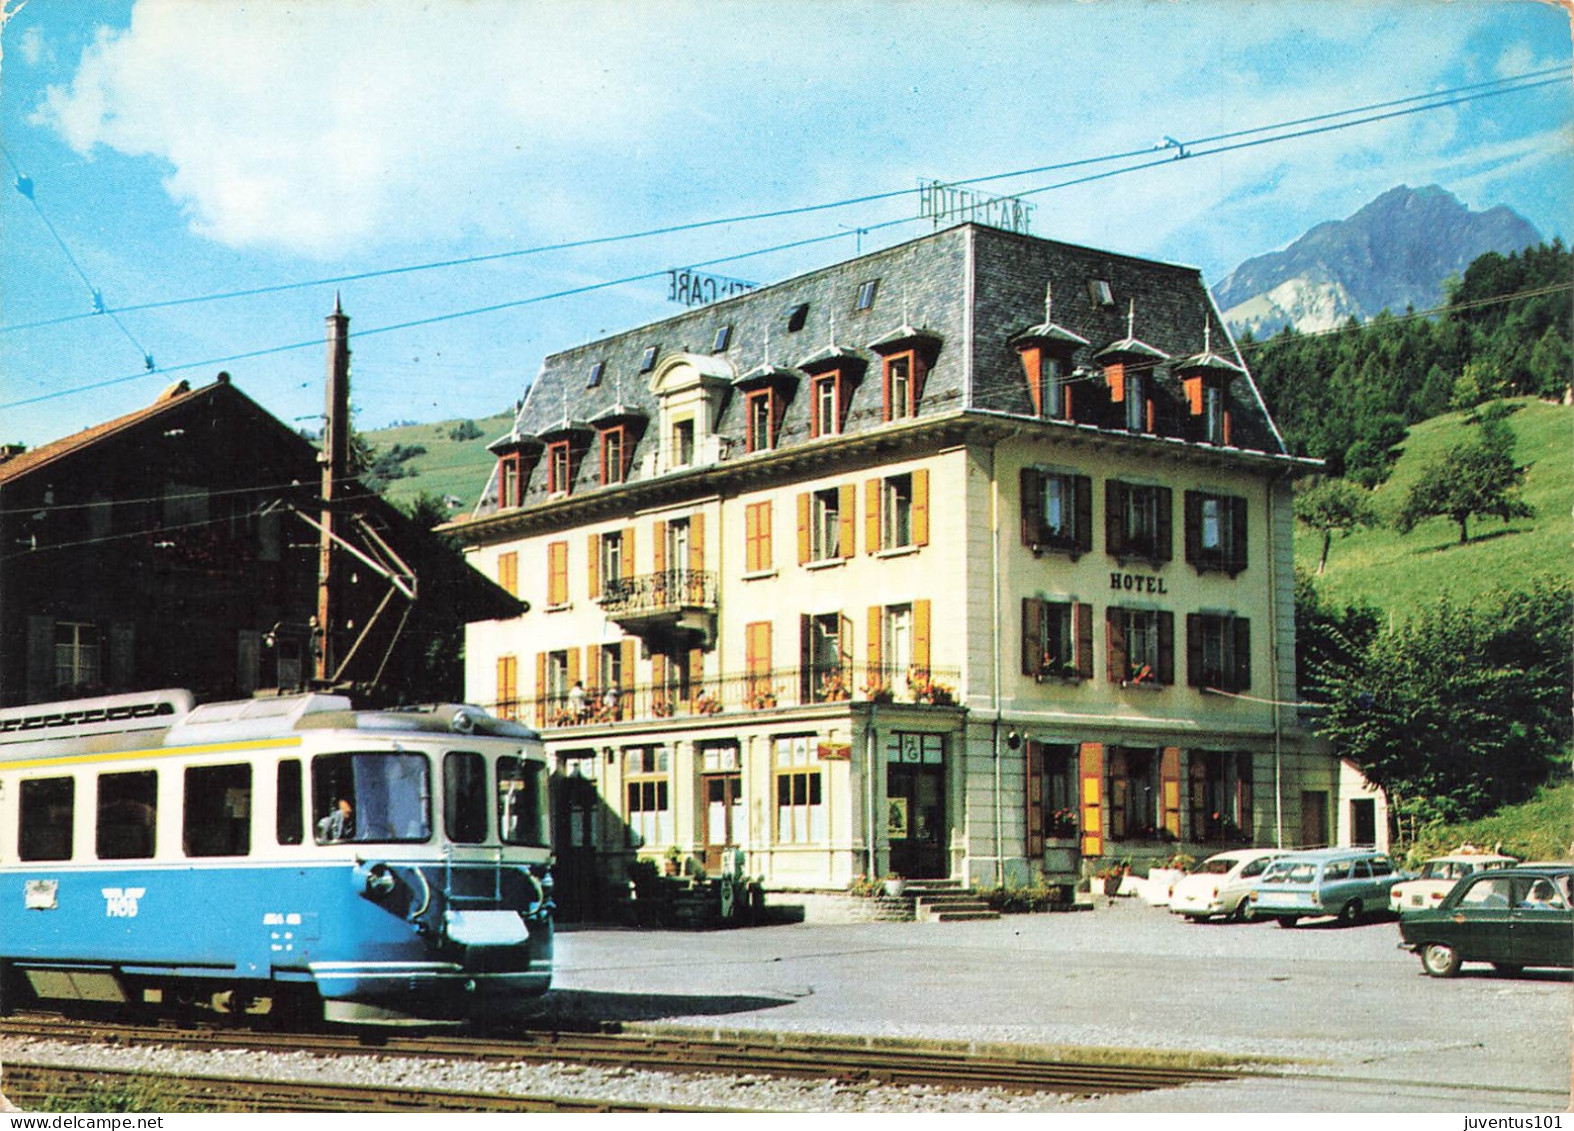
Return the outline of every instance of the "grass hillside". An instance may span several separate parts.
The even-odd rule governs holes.
[[[1471,519],[1469,543],[1458,544],[1458,526],[1444,517],[1428,520],[1403,537],[1387,526],[1334,538],[1326,572],[1316,581],[1320,594],[1336,605],[1365,602],[1401,618],[1433,603],[1444,590],[1463,600],[1495,588],[1513,587],[1535,575],[1569,576],[1571,561],[1571,512],[1574,508],[1574,408],[1521,397],[1507,422],[1516,437],[1515,461],[1529,468],[1522,497],[1536,509],[1536,517],[1505,524],[1495,518]],[[1375,505],[1385,522],[1398,511],[1406,492],[1426,464],[1460,441],[1469,428],[1458,413],[1418,422],[1411,429],[1391,478],[1376,492]],[[1314,573],[1321,547],[1321,535],[1297,525],[1296,562]]]
[[[507,432],[512,425],[511,411],[472,421],[480,433],[471,439],[455,440],[452,435],[466,421],[458,420],[390,427],[362,433],[378,454],[424,448],[423,452],[398,461],[397,465],[405,474],[390,481],[384,493],[389,500],[403,506],[422,494],[459,500],[459,506],[449,506],[452,514],[466,513],[476,504],[497,462],[486,446]]]
[[[1520,805],[1506,806],[1486,817],[1456,825],[1436,826],[1423,832],[1412,848],[1410,856],[1412,862],[1451,851],[1466,843],[1482,848],[1500,847],[1504,852],[1529,860],[1565,860],[1574,858],[1574,785],[1565,783],[1545,786],[1532,799]]]

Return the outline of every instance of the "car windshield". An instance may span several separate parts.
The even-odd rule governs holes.
[[[1312,883],[1316,874],[1316,863],[1309,861],[1278,861],[1269,866],[1262,879],[1261,883]]]
[[[1237,860],[1226,858],[1215,858],[1203,861],[1193,867],[1192,874],[1203,875],[1226,875],[1238,864]]]
[[[1430,879],[1454,879],[1464,874],[1463,866],[1457,862],[1440,860],[1426,862],[1421,873],[1421,878]]]

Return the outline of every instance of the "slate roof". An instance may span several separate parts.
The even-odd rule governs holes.
[[[517,415],[514,428],[494,448],[537,441],[565,420],[595,421],[612,408],[642,410],[654,421],[660,408],[641,363],[649,347],[657,347],[657,362],[679,351],[705,356],[730,368],[734,380],[785,369],[816,368],[835,354],[855,358],[867,367],[847,406],[843,432],[851,435],[883,424],[880,347],[915,332],[934,353],[918,414],[921,418],[966,409],[1031,416],[1030,394],[1015,341],[1045,333],[1045,287],[1054,291],[1054,337],[1070,350],[1084,382],[1103,390],[1099,356],[1130,339],[1132,310],[1145,357],[1127,358],[1127,365],[1151,365],[1157,376],[1153,396],[1171,404],[1159,435],[1183,435],[1183,398],[1178,373],[1183,361],[1206,357],[1229,364],[1234,447],[1277,456],[1288,454],[1197,270],[999,230],[970,222],[548,356]],[[799,381],[782,419],[778,449],[810,441],[808,381]],[[743,395],[733,394],[722,409],[716,432],[740,442],[745,430]],[[1096,403],[1086,422],[1121,432],[1119,412],[1097,410],[1097,396],[1079,401]],[[575,492],[596,485],[597,461],[586,458],[579,466]],[[629,465],[635,468],[661,437],[651,428],[638,441]],[[867,311],[855,310],[860,285],[878,279],[875,301]],[[544,498],[539,469],[527,487],[526,505]],[[808,309],[802,330],[789,331],[789,313],[805,303]],[[710,348],[722,326],[731,326],[727,349],[713,354]],[[590,375],[597,362],[603,367],[593,387]]]

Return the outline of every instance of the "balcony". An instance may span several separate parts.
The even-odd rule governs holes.
[[[696,638],[702,648],[714,640],[718,586],[714,571],[678,569],[604,581],[599,602],[606,614],[626,632],[645,638],[674,639],[685,636]]]
[[[846,702],[952,707],[958,702],[958,672],[954,669],[910,670],[906,672],[851,664],[827,670],[792,668],[698,680],[674,681],[665,686],[645,684],[606,689],[586,686],[583,698],[565,692],[492,704],[491,709],[501,717],[513,718],[544,729],[646,722],[666,719],[745,714]]]

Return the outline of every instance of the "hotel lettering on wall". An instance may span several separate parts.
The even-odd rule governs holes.
[[[1156,575],[1127,573],[1116,571],[1110,574],[1112,591],[1159,595],[1168,595],[1164,577]]]
[[[669,278],[668,301],[691,307],[710,304],[719,300],[750,292],[758,288],[758,283],[695,272],[685,269],[669,269],[667,273]]]
[[[921,180],[919,184],[920,202],[920,217],[931,217],[934,229],[969,221],[1025,235],[1029,233],[1032,212],[1035,206],[1015,197],[998,197],[934,180]]]

